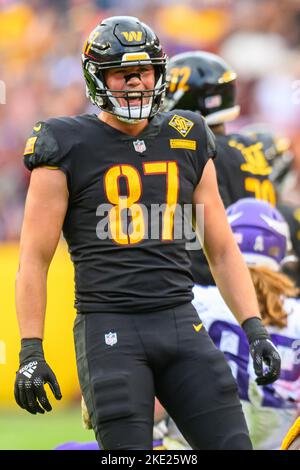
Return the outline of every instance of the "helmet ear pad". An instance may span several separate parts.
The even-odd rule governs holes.
[[[105,81],[101,71],[97,69],[97,73],[93,72],[89,69],[93,64],[89,63],[87,68],[83,67],[83,72],[86,84],[86,95],[91,101],[95,105],[96,105],[102,109],[106,108],[108,103],[108,99],[104,93],[101,97],[98,90],[101,86],[101,90],[105,85],[104,84]],[[99,80],[100,82],[102,84],[99,84]]]
[[[109,105],[109,100],[106,94],[102,94],[100,97],[100,94],[97,98],[97,102],[96,103],[99,108],[101,104],[101,109],[105,110]],[[108,88],[107,85],[105,77],[105,70],[101,71],[103,70],[98,69],[96,75],[97,79],[100,80],[101,83],[103,88],[104,89]]]

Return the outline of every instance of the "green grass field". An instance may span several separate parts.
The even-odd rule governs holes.
[[[53,449],[58,445],[68,441],[79,441],[84,442],[94,440],[94,433],[91,431],[84,430],[81,423],[80,407],[79,404],[76,408],[60,409],[54,409],[49,413],[42,415],[32,415],[26,412],[13,413],[0,410],[0,450],[33,450],[42,449],[40,450]]]

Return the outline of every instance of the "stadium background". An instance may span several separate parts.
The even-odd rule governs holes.
[[[48,287],[48,298],[45,340],[46,357],[56,374],[62,389],[63,399],[59,404],[50,396],[54,411],[46,416],[32,416],[16,407],[13,397],[13,382],[18,363],[19,340],[14,305],[14,282],[18,261],[18,242],[29,173],[23,168],[22,155],[25,141],[35,121],[54,116],[79,114],[85,112],[97,112],[86,99],[80,61],[82,44],[91,30],[103,17],[126,14],[138,16],[153,27],[160,37],[168,55],[189,50],[204,49],[222,55],[238,72],[238,99],[241,105],[241,117],[228,127],[233,131],[251,122],[269,122],[279,134],[290,137],[295,157],[296,178],[284,196],[286,200],[300,205],[300,0],[295,0],[189,0],[182,1],[170,0],[30,0],[26,1],[0,0],[0,316],[0,449],[46,449],[68,440],[89,440],[94,437],[81,428],[78,385],[73,347],[72,326],[75,313],[73,307],[73,272],[64,242],[60,244],[50,269]]]

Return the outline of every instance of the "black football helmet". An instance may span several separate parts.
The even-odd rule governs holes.
[[[167,57],[163,50],[158,38],[151,28],[137,18],[128,16],[116,16],[105,19],[92,31],[83,48],[82,61],[87,93],[90,100],[100,108],[124,120],[133,122],[141,119],[150,118],[158,112],[166,88],[166,61]],[[139,94],[140,106],[130,106],[130,97],[132,97],[132,90],[109,90],[106,84],[103,71],[110,68],[136,66],[150,64],[154,66],[155,74],[155,89],[135,92]],[[127,107],[121,107],[116,96],[124,98],[127,103]],[[142,105],[145,97],[150,98],[148,104]]]
[[[235,104],[236,86],[236,73],[218,56],[211,53],[200,51],[193,51],[179,54],[171,58],[167,70],[167,76],[168,84],[164,107],[165,110],[180,109],[188,109],[194,111],[200,111],[209,125],[214,125],[235,119],[239,115],[240,107]]]

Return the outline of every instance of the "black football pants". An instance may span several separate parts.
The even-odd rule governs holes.
[[[135,450],[152,448],[154,397],[158,398],[193,449],[251,449],[251,444],[238,396],[237,387],[223,354],[214,345],[204,328],[200,326],[199,317],[191,303],[150,314],[78,314],[75,321],[74,332],[78,372],[81,388],[99,445],[104,449]]]

